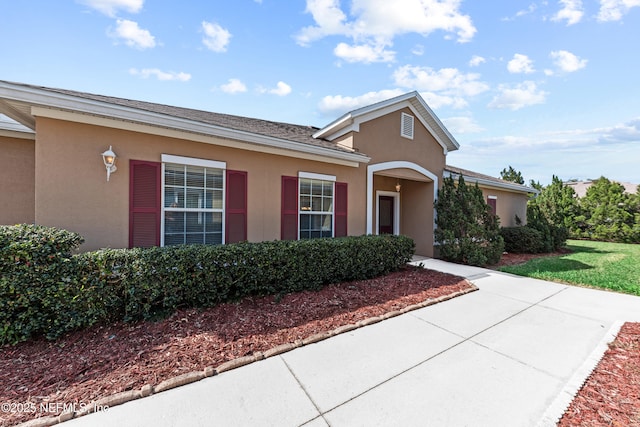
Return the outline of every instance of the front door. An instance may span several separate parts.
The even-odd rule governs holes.
[[[379,210],[378,215],[379,224],[378,225],[378,234],[394,234],[394,197],[388,196],[379,196],[379,200],[378,207]]]

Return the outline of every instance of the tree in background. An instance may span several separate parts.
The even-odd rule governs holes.
[[[513,167],[509,165],[508,168],[503,169],[500,173],[501,179],[523,185],[525,181],[520,171],[516,171]]]
[[[480,266],[494,264],[499,261],[504,249],[504,241],[500,234],[499,219],[491,213],[491,209],[485,201],[482,192],[478,186],[468,186],[460,175],[457,185],[452,177],[445,178],[442,187],[438,192],[438,198],[435,204],[437,216],[436,221],[435,240],[439,244],[440,256],[447,261]]]
[[[542,215],[548,220],[550,224],[559,227],[572,228],[576,216],[579,212],[578,202],[575,191],[570,187],[565,185],[557,176],[553,175],[551,184],[541,189],[539,195],[528,203],[535,205],[539,208]]]
[[[638,195],[626,194],[623,186],[604,177],[593,181],[592,185],[588,188],[585,196],[579,200],[581,214],[575,218],[573,231],[576,236],[591,239],[635,243],[640,242],[640,208]]]

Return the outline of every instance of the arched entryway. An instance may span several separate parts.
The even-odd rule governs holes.
[[[433,208],[438,186],[438,176],[434,173],[415,163],[406,161],[391,161],[367,166],[367,189],[366,230],[367,234],[403,234],[413,238],[416,243],[416,255],[433,256],[433,236],[435,213]]]

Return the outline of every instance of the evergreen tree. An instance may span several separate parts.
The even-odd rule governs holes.
[[[579,220],[581,226],[582,236],[598,240],[608,240],[624,242],[640,242],[640,234],[638,234],[638,217],[640,213],[638,209],[637,197],[626,194],[623,186],[604,177],[593,181],[593,185],[588,188],[585,197],[580,200],[580,206],[583,213]]]
[[[543,188],[540,193],[534,200],[530,201],[530,204],[537,205],[541,213],[547,220],[553,226],[570,228],[574,223],[574,219],[578,212],[578,204],[575,192],[571,187],[565,185],[557,176],[553,175],[551,184]]]
[[[559,249],[564,246],[568,237],[570,228],[575,227],[575,220],[578,213],[578,205],[573,188],[564,185],[558,177],[554,175],[550,185],[543,187],[539,184],[532,181],[532,185],[540,191],[539,195],[528,202],[527,209],[527,226],[535,229],[541,232],[543,237],[543,243],[542,252],[549,252]]]
[[[466,264],[481,266],[498,263],[504,249],[504,240],[500,234],[499,219],[491,213],[491,209],[486,203],[482,192],[478,186],[467,186],[462,176],[460,176],[457,185],[452,177],[445,178],[442,187],[438,192],[438,198],[435,204],[437,216],[436,220],[435,241],[439,243],[440,255],[445,260]]]
[[[520,171],[516,171],[513,167],[509,165],[508,169],[503,169],[500,174],[502,179],[507,181],[516,183],[521,185],[525,182]]]

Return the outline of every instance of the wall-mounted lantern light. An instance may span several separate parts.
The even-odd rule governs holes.
[[[117,170],[115,163],[116,158],[116,154],[112,150],[112,146],[110,146],[109,149],[102,153],[102,157],[106,168],[107,174],[107,181],[109,181],[110,175]]]
[[[398,192],[399,193],[401,189],[401,185],[399,180],[397,180],[397,183],[395,187],[396,192]]]

